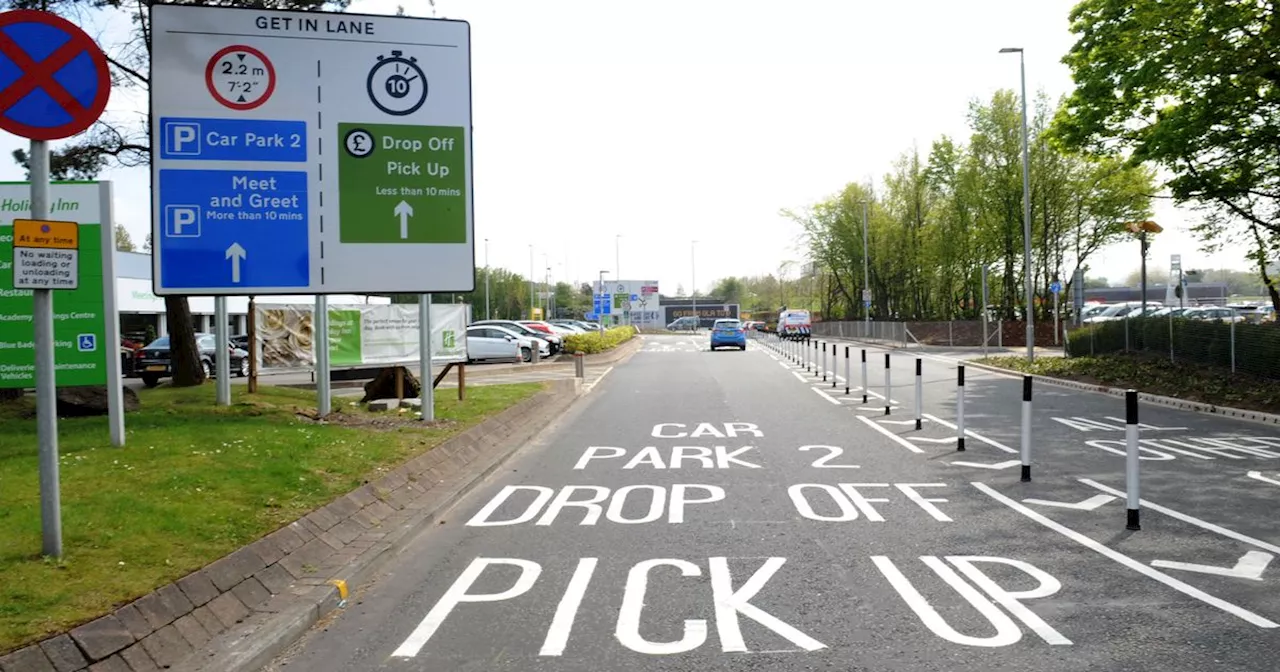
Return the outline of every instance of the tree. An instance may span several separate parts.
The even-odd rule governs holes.
[[[140,119],[122,123],[99,121],[88,130],[50,154],[50,175],[54,180],[93,179],[108,166],[136,167],[147,165],[150,159],[150,131],[145,114]],[[149,84],[151,32],[150,15],[151,0],[0,0],[0,9],[40,9],[68,15],[90,9],[106,8],[130,16],[134,27],[129,40],[106,54],[115,87],[122,89],[148,88]],[[198,385],[205,379],[195,341],[192,317],[186,296],[170,296],[165,299],[167,320],[170,330],[172,366],[172,385],[176,387]],[[344,10],[350,0],[183,0],[183,4],[269,9],[316,10],[327,9]],[[28,170],[30,158],[25,150],[16,150],[13,154],[15,161]]]
[[[1070,12],[1071,29],[1079,38],[1064,59],[1078,85],[1055,120],[1055,133],[1069,146],[1104,155],[1124,152],[1130,163],[1153,162],[1173,175],[1167,185],[1175,201],[1201,204],[1208,216],[1197,230],[1205,241],[1247,243],[1275,308],[1280,309],[1280,291],[1268,273],[1266,260],[1280,247],[1280,75],[1275,44],[1280,43],[1280,25],[1273,2],[1207,2],[1203,0],[1083,0]]]
[[[115,249],[128,252],[136,252],[136,246],[132,240],[131,236],[125,227],[121,224],[115,224],[114,231]]]

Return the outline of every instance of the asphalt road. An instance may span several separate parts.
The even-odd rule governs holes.
[[[944,359],[922,359],[922,429],[915,430],[914,356],[891,355],[890,415],[884,416],[884,353],[871,350],[869,404],[862,404],[857,348],[847,397],[841,359],[826,381],[756,342],[748,351],[707,352],[702,336],[650,336],[641,351],[611,372],[562,420],[460,503],[378,580],[271,666],[272,670],[913,670],[1274,670],[1280,651],[1280,570],[1270,560],[1280,553],[1280,432],[1264,426],[1145,406],[1142,531],[1126,531],[1124,464],[1121,400],[1051,388],[1034,390],[1030,482],[1020,482],[1021,382],[971,370],[966,377],[966,452],[955,451],[955,363]]]

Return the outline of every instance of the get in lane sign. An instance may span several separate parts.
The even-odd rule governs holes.
[[[274,11],[168,4],[154,7],[152,80],[154,285],[156,295],[301,294],[473,291],[474,283],[469,26],[465,22],[404,17]]]

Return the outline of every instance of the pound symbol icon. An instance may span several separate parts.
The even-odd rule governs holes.
[[[371,133],[364,129],[356,128],[348,131],[344,139],[345,150],[352,156],[356,158],[364,158],[370,155],[374,151],[375,145],[375,141]]]
[[[372,103],[383,112],[396,116],[404,116],[414,113],[425,103],[428,93],[428,83],[424,72],[418,64],[415,57],[405,58],[400,50],[393,50],[390,57],[378,56],[378,63],[370,70],[367,81],[367,92]]]

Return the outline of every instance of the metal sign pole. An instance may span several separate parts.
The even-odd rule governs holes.
[[[53,289],[34,289],[33,318],[34,322],[36,394],[42,536],[42,555],[54,558],[62,558],[62,537],[60,513],[60,497],[56,401],[56,385],[54,344]],[[36,220],[47,220],[49,212],[49,154],[47,141],[32,140],[30,144],[31,217]],[[112,353],[119,345],[103,344]]]
[[[422,294],[419,298],[419,312],[420,332],[419,337],[420,359],[420,384],[421,420],[425,422],[434,422],[434,382],[432,366],[432,350],[430,305],[431,301],[431,294]],[[536,342],[531,350],[536,358],[538,352]]]
[[[218,295],[215,299],[215,346],[217,350],[215,357],[216,393],[216,406],[230,406],[230,347],[227,321],[228,321],[226,297]]]
[[[327,295],[317,295],[315,303],[315,308],[312,322],[313,326],[313,336],[312,340],[315,354],[316,384],[317,390],[318,416],[322,418],[328,416],[331,412],[331,376],[329,350],[329,328]]]

